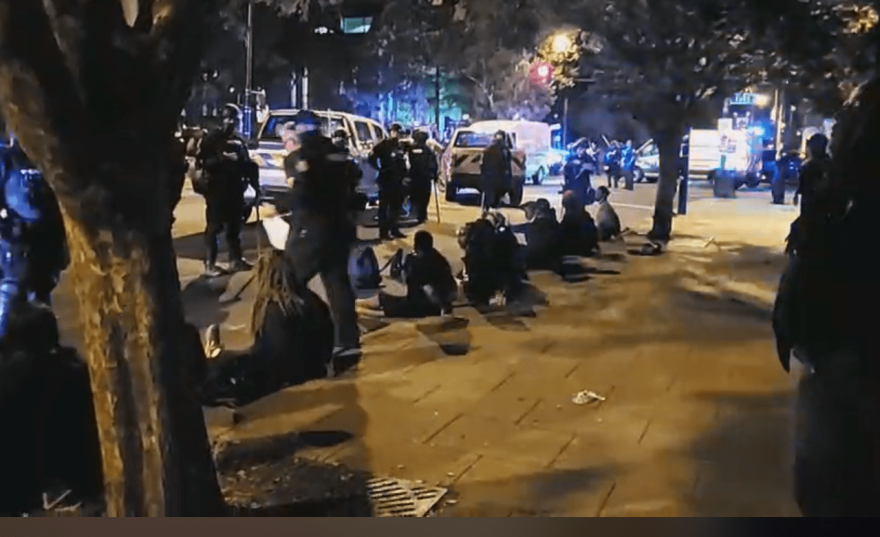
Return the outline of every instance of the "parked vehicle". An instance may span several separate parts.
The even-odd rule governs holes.
[[[552,129],[549,124],[541,122],[518,120],[493,120],[472,123],[468,128],[476,131],[493,133],[499,130],[505,131],[512,139],[513,147],[524,152],[527,161],[526,178],[533,184],[538,185],[542,183],[551,172],[555,165],[559,170],[564,163],[564,156],[557,150],[552,150]]]
[[[481,167],[483,151],[492,141],[494,132],[480,132],[469,128],[457,128],[452,136],[451,141],[441,157],[440,176],[438,187],[445,195],[446,201],[455,201],[458,193],[461,189],[473,189],[482,192],[481,177]],[[525,152],[515,147],[511,135],[507,134],[507,145],[512,149],[513,159],[513,183],[508,191],[499,193],[499,197],[508,194],[512,205],[522,204],[524,186],[526,178],[526,157]]]
[[[260,167],[260,182],[264,197],[270,200],[279,193],[287,191],[287,180],[283,165],[283,161],[287,153],[282,140],[282,135],[297,113],[298,109],[271,110],[257,132],[256,141],[251,148],[250,156]],[[375,144],[387,136],[387,132],[382,125],[372,119],[347,113],[326,110],[314,112],[323,120],[322,130],[327,137],[340,128],[348,131],[351,155],[359,162],[363,175],[359,189],[371,200],[378,198],[378,189],[376,183],[377,172],[367,163],[367,157]]]

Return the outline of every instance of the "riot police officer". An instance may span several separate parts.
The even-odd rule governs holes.
[[[277,203],[279,210],[284,212],[291,211],[290,232],[285,249],[298,285],[305,286],[315,275],[320,275],[325,288],[334,323],[335,346],[334,357],[359,355],[360,336],[355,309],[355,299],[348,272],[349,251],[356,240],[356,226],[351,217],[353,197],[349,167],[350,157],[320,132],[321,119],[311,111],[300,111],[295,118],[296,142],[293,149],[285,159],[284,165],[291,189],[288,195]]]
[[[497,208],[500,202],[499,193],[512,184],[512,155],[507,143],[507,134],[500,130],[495,133],[491,144],[483,152],[481,166],[481,183],[483,194],[482,210],[487,211],[493,208]]]
[[[424,131],[418,130],[412,134],[413,145],[408,148],[408,154],[410,166],[410,194],[414,216],[420,224],[427,221],[428,206],[430,202],[432,184],[437,180],[439,168],[436,153],[427,145],[428,135]]]
[[[591,181],[591,175],[596,172],[597,167],[597,163],[593,157],[587,152],[587,142],[585,141],[578,144],[575,149],[575,155],[568,158],[563,168],[565,190],[573,191],[580,201],[580,205],[591,205],[595,200],[595,191],[592,186]]]
[[[369,164],[379,172],[377,180],[379,191],[379,211],[378,218],[379,222],[380,240],[387,240],[406,237],[399,229],[399,220],[404,197],[403,184],[407,174],[407,167],[405,159],[405,151],[400,142],[401,126],[396,123],[391,125],[388,137],[375,145],[368,159]]]
[[[259,197],[258,166],[250,159],[245,141],[235,133],[239,115],[237,106],[229,104],[225,106],[222,113],[222,126],[208,134],[201,142],[197,159],[203,173],[200,186],[194,185],[194,189],[206,198],[206,221],[205,240],[207,251],[204,274],[215,277],[221,273],[216,264],[218,253],[218,238],[220,231],[224,229],[229,253],[230,269],[234,271],[250,270],[251,265],[244,260],[241,245],[242,216],[246,209],[244,195],[249,183]]]
[[[49,304],[51,295],[62,272],[69,262],[64,225],[57,199],[41,173],[30,161],[13,137],[11,143],[0,159],[0,173],[2,177],[2,202],[0,206],[0,308],[0,338],[5,337],[13,311],[20,302],[28,300]]]

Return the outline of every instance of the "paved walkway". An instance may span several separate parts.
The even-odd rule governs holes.
[[[592,273],[581,283],[563,283],[551,274],[535,274],[536,297],[530,310],[482,315],[471,309],[457,310],[458,319],[393,323],[364,337],[365,358],[357,373],[347,378],[315,382],[272,395],[240,411],[240,423],[233,425],[229,411],[208,411],[211,434],[224,443],[303,433],[311,441],[296,455],[326,461],[336,461],[383,476],[398,476],[450,487],[454,491],[441,513],[452,516],[764,516],[797,515],[790,493],[789,430],[790,381],[777,364],[769,319],[770,303],[781,266],[781,243],[792,215],[789,209],[749,206],[754,200],[693,202],[689,216],[675,219],[678,236],[668,255],[657,258],[629,257],[623,244],[606,248],[602,257],[584,262]],[[231,347],[248,344],[243,329],[249,305],[247,293],[242,302],[225,308],[224,320]],[[442,250],[453,259],[453,225],[433,226]],[[606,400],[583,405],[573,403],[573,396],[584,389],[596,392]],[[475,210],[450,206],[444,214],[469,218]]]

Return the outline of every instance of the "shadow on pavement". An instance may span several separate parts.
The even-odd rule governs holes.
[[[701,393],[697,397],[718,406],[720,418],[717,425],[697,439],[690,448],[689,456],[700,462],[702,466],[692,502],[693,515],[704,517],[783,517],[800,516],[794,500],[792,474],[792,442],[791,431],[793,411],[793,396],[787,392],[762,394],[738,393]]]

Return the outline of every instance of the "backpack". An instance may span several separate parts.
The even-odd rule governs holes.
[[[378,289],[381,285],[382,279],[377,257],[373,249],[369,246],[360,246],[355,249],[349,261],[349,275],[354,288],[358,290],[371,290]]]

